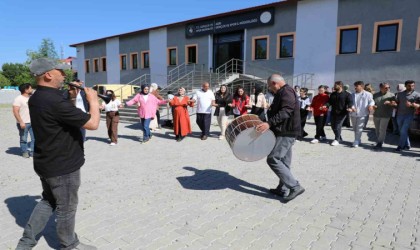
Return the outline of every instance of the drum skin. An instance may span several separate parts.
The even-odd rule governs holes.
[[[240,160],[250,162],[256,161],[260,160],[264,158],[271,152],[275,145],[275,138],[274,133],[270,130],[265,131],[264,133],[260,133],[255,130],[256,126],[263,122],[255,115],[244,115],[239,117],[238,117],[229,124],[226,130],[226,138],[232,150],[234,155]]]

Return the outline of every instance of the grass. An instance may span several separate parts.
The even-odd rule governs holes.
[[[12,106],[12,104],[0,104],[0,108],[11,108]]]

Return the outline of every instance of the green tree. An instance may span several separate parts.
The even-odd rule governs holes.
[[[7,78],[12,86],[17,86],[23,83],[27,82],[33,84],[35,83],[35,79],[31,76],[29,68],[27,65],[18,63],[4,63],[2,67],[2,75]]]
[[[0,87],[9,86],[10,86],[10,80],[7,78],[0,72]]]
[[[58,54],[55,48],[55,46],[53,42],[50,38],[43,38],[41,44],[37,51],[29,50],[27,50],[27,54],[28,58],[27,63],[29,64],[32,60],[40,58],[46,57],[59,60]]]

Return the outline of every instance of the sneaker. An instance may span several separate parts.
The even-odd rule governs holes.
[[[72,249],[77,250],[96,250],[98,249],[94,246],[88,245],[80,242],[75,248]]]
[[[336,146],[340,144],[337,140],[335,140],[330,144],[332,146]]]
[[[205,135],[201,137],[201,140],[207,140],[208,137]]]
[[[113,146],[117,145],[115,144],[117,143],[112,142],[108,145]]]
[[[22,157],[25,158],[30,158],[30,156],[28,152],[24,152],[23,154],[22,152]]]
[[[358,141],[354,141],[354,143],[352,145],[353,148],[358,148],[359,146],[359,142]]]
[[[284,199],[287,203],[288,202],[294,199],[298,196],[302,194],[306,190],[301,186],[299,186],[295,188],[290,190],[290,192],[288,196],[284,197]]]
[[[311,144],[315,144],[320,142],[319,141],[318,139],[314,139],[310,141]]]
[[[219,140],[224,140],[225,138],[225,136],[221,135],[219,136]]]
[[[147,140],[144,140],[140,143],[144,144],[150,141],[148,140],[150,139],[145,139]]]
[[[399,146],[394,150],[397,152],[401,152],[402,150],[403,149]]]
[[[378,143],[375,145],[375,149],[382,149],[383,143]]]

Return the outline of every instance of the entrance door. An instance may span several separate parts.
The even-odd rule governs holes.
[[[216,69],[233,58],[243,60],[243,32],[229,33],[214,35],[213,44],[214,47],[213,52],[214,56],[213,64],[213,68]],[[238,69],[241,73],[242,69]]]

